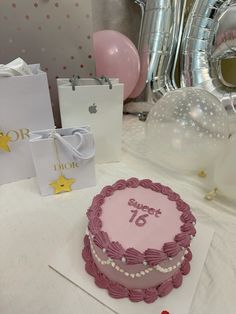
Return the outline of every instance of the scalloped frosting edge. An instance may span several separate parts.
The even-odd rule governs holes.
[[[172,189],[159,183],[153,183],[151,180],[147,179],[140,180],[136,178],[131,178],[127,180],[120,179],[112,185],[105,186],[100,193],[95,196],[90,207],[87,212],[87,216],[89,220],[88,228],[96,245],[97,245],[111,258],[117,259],[130,265],[143,263],[145,265],[156,266],[161,262],[174,257],[182,250],[189,248],[192,238],[196,235],[196,230],[194,226],[196,222],[195,216],[191,213],[190,206],[182,200],[178,194],[172,191]],[[139,186],[149,189],[167,196],[168,200],[176,202],[176,210],[183,212],[180,218],[183,223],[180,228],[180,233],[175,236],[173,241],[163,244],[162,250],[151,249],[149,248],[142,253],[134,248],[129,248],[125,250],[119,242],[110,241],[108,234],[102,230],[102,222],[100,218],[102,211],[102,205],[104,202],[106,197],[111,196],[115,191],[127,188],[135,188]]]
[[[129,298],[130,301],[134,302],[138,302],[143,301],[147,303],[152,303],[156,301],[158,297],[163,297],[170,293],[173,289],[182,286],[183,276],[188,274],[190,271],[190,264],[187,258],[185,258],[179,270],[168,279],[157,286],[144,289],[129,289],[122,285],[116,282],[112,281],[101,272],[96,265],[93,259],[88,241],[85,239],[85,244],[83,252],[87,249],[87,254],[82,254],[83,258],[85,262],[85,269],[87,273],[94,277],[95,283],[99,288],[106,289],[111,297],[118,299],[125,298]]]
[[[165,268],[159,265],[154,266],[146,269],[142,271],[135,273],[130,273],[126,271],[121,267],[112,259],[110,257],[106,260],[101,259],[96,252],[94,246],[90,237],[89,238],[90,245],[89,247],[89,251],[86,246],[83,251],[83,255],[86,260],[86,256],[92,254],[99,264],[104,265],[102,266],[107,265],[113,268],[117,271],[121,273],[125,276],[129,277],[133,279],[135,278],[139,278],[148,274],[151,272],[156,271],[163,273],[168,273],[179,268],[181,265],[181,261],[182,263],[185,259],[189,260],[189,259],[192,255],[191,251],[186,249],[185,250],[183,255],[178,262],[174,265]],[[85,242],[87,241],[86,239]]]

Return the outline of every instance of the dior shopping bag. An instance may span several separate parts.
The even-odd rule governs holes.
[[[96,162],[100,163],[107,162],[120,161],[121,149],[122,121],[123,105],[123,84],[119,83],[118,79],[105,80],[103,79],[80,79],[76,80],[74,79],[57,79],[62,126],[65,127],[70,127],[76,125],[90,125],[95,138],[96,148]]]
[[[11,182],[35,176],[35,172],[31,154],[28,144],[29,132],[39,129],[52,128],[54,123],[48,86],[47,75],[41,71],[39,65],[26,65],[20,58],[11,63],[7,66],[0,66],[0,157],[0,184]]]
[[[63,193],[96,185],[94,155],[95,157],[95,146],[94,139],[89,127],[81,127],[79,128],[71,128],[46,130],[31,132],[29,142],[33,158],[37,176],[37,179],[41,194],[45,196],[47,195]]]

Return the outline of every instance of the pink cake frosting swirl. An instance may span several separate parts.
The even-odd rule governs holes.
[[[102,273],[98,272],[95,278],[95,283],[99,288],[106,289],[109,287],[109,283],[110,283],[108,278],[104,275]]]
[[[118,259],[118,260],[122,258],[124,256],[125,252],[125,251],[119,242],[111,242],[108,247],[106,251],[108,256],[113,259]]]
[[[147,249],[145,252],[145,259],[150,266],[155,266],[161,262],[167,259],[167,254],[162,251],[153,249]]]
[[[85,261],[85,269],[90,275],[94,277],[95,282],[97,286],[103,289],[107,289],[110,296],[117,299],[125,298],[129,298],[133,302],[137,302],[144,301],[147,303],[152,303],[157,300],[158,297],[163,297],[167,295],[175,288],[179,288],[182,284],[183,279],[183,275],[187,275],[190,270],[190,265],[187,259],[185,258],[180,268],[172,277],[158,285],[157,286],[145,289],[129,289],[118,283],[111,280],[102,273],[97,267],[93,259],[90,249],[90,244],[87,234],[84,239],[84,247],[82,255]],[[191,253],[190,249],[188,253]]]
[[[111,186],[107,186],[103,188],[101,192],[101,194],[103,197],[107,197],[112,195],[114,191],[114,188]]]
[[[145,301],[147,303],[152,303],[156,301],[158,297],[158,293],[156,288],[149,288],[145,290],[144,302]]]
[[[174,242],[167,242],[169,243],[165,243],[163,247],[163,251],[167,254],[168,257],[173,257],[177,255],[180,251],[181,249],[178,243]]]
[[[185,223],[185,224],[181,226],[181,231],[184,232],[188,233],[190,235],[195,236],[196,232],[196,230],[192,223]]]
[[[131,178],[127,180],[119,180],[112,185],[107,186],[102,189],[101,193],[96,195],[93,200],[92,204],[87,213],[89,221],[88,227],[91,234],[94,238],[94,242],[100,249],[105,249],[108,256],[113,259],[122,260],[124,259],[128,265],[146,263],[151,266],[155,266],[169,258],[173,258],[180,252],[182,247],[186,248],[190,247],[191,237],[195,235],[196,231],[194,227],[196,220],[192,213],[191,213],[189,205],[182,200],[179,195],[171,190],[172,189],[159,183],[154,183],[148,179],[140,180],[136,178]],[[106,197],[112,196],[115,191],[122,190],[126,188],[136,188],[140,186],[145,189],[149,189],[155,192],[166,196],[171,202],[175,202],[176,206],[176,210],[180,212],[180,221],[183,223],[180,228],[180,232],[176,234],[172,242],[167,242],[163,244],[162,250],[151,248],[146,249],[145,252],[141,252],[134,247],[124,249],[122,245],[117,241],[115,242],[110,240],[108,234],[102,230],[103,224],[100,218],[102,214],[102,205],[104,204]],[[187,271],[187,266],[185,266],[185,271]]]
[[[172,276],[172,283],[174,288],[177,288],[181,286],[182,284],[183,278],[183,276],[180,270],[179,272],[178,272]]]
[[[177,234],[175,237],[175,241],[181,246],[185,248],[189,247],[191,242],[191,238],[189,234],[185,233],[182,232],[182,233]]]
[[[168,280],[164,282],[158,287],[158,294],[160,297],[164,297],[165,296],[171,292],[173,288],[172,280]]]
[[[187,260],[190,261],[192,260],[192,253],[189,248],[187,249],[188,253],[184,255]]]
[[[128,248],[130,249],[127,249],[124,255],[124,256],[126,260],[126,262],[128,265],[137,264],[143,263],[144,259],[144,254],[143,254],[137,250],[133,248]]]
[[[145,292],[141,289],[130,289],[129,292],[129,299],[133,302],[138,302],[143,301],[145,294]]]
[[[120,284],[111,282],[109,286],[108,285],[108,289],[109,295],[113,297],[114,298],[118,299],[126,297],[128,297],[129,293],[128,289],[121,285]]]
[[[107,248],[110,243],[109,238],[107,233],[102,231],[99,231],[94,237],[94,242],[99,248],[104,249],[102,248]]]

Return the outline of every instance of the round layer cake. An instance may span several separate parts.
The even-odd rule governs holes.
[[[82,254],[86,263],[85,268],[88,273],[94,277],[97,286],[108,290],[110,296],[117,298],[127,297],[133,302],[144,301],[148,303],[154,302],[159,297],[166,296],[174,288],[180,287],[184,276],[190,272],[190,262],[192,255],[189,247],[192,239],[196,235],[195,224],[196,220],[191,211],[189,205],[184,202],[177,193],[159,183],[154,183],[148,179],[140,180],[136,178],[131,178],[127,180],[119,180],[111,186],[107,186],[102,189],[101,193],[95,196],[87,213],[89,221],[88,226],[88,233],[84,239],[84,248]]]

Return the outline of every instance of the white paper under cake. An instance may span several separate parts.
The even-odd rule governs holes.
[[[115,312],[122,314],[142,314],[146,313],[151,314],[158,314],[165,310],[169,311],[170,314],[190,314],[190,309],[192,301],[204,264],[213,235],[213,230],[201,224],[197,223],[197,234],[191,245],[191,249],[193,253],[193,258],[191,262],[191,272],[183,278],[183,285],[179,288],[174,290],[167,296],[163,298],[160,298],[155,302],[151,304],[147,304],[143,302],[133,303],[127,299],[116,300],[109,296],[107,290],[100,289],[95,285],[93,277],[86,273],[84,268],[85,264],[81,255],[83,247],[83,239],[85,231],[86,221],[86,217],[80,219],[84,227],[78,227],[78,231],[74,235],[68,242],[66,246],[60,250],[60,253],[52,259],[50,266],[63,276],[85,291],[90,295]]]

